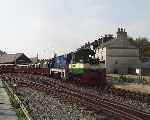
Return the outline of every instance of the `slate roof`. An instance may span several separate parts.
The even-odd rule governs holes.
[[[14,54],[5,54],[1,56],[0,57],[0,64],[9,63],[14,63],[16,60],[17,59],[21,56],[25,54],[22,53],[18,53]]]

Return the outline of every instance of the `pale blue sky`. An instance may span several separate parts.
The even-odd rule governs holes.
[[[140,36],[150,38],[150,0],[0,0],[0,49],[5,51],[9,53],[23,52],[30,57],[35,56],[38,51],[40,57],[51,57],[54,51],[60,54],[73,50],[81,45],[85,42],[95,40],[98,36],[103,35],[106,33],[110,33],[115,34],[118,27],[125,27],[129,35],[135,38]]]

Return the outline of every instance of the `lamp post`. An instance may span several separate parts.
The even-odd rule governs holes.
[[[142,67],[143,53],[143,40],[139,38],[138,41],[139,55],[140,65],[140,69],[139,73],[140,71],[139,76],[139,81],[143,80],[142,79]]]

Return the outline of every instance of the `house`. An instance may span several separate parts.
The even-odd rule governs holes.
[[[105,37],[101,38],[97,41],[97,46],[94,48],[96,53],[95,57],[98,58],[99,58],[100,62],[105,64],[106,69],[107,73],[122,73],[126,74],[128,73],[131,66],[136,66],[134,65],[140,64],[139,53],[139,49],[128,40],[127,32],[122,28],[118,28],[117,35],[117,37],[113,37],[109,35],[105,35]]]
[[[0,50],[0,56],[4,55],[5,54],[7,53],[5,52]]]
[[[5,54],[1,56],[0,57],[0,65],[6,65],[10,64],[17,65],[27,65],[32,62],[31,61],[24,53],[17,53],[15,54]]]

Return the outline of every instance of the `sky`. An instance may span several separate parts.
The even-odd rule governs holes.
[[[150,0],[0,0],[0,50],[6,51],[8,53],[25,53],[29,57],[36,57],[38,52],[39,58],[48,58],[52,57],[54,53],[57,53],[58,55],[66,53],[74,50],[82,45],[86,42],[91,42],[99,37],[110,33],[116,35],[117,29],[119,27],[124,27],[128,33],[128,35],[134,38],[141,37],[145,37],[150,38],[150,13],[149,15],[150,7]]]

